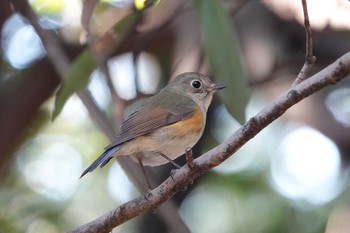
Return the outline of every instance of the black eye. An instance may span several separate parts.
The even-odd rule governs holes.
[[[197,89],[201,87],[202,85],[202,84],[199,80],[195,80],[191,82],[192,87],[196,88]]]

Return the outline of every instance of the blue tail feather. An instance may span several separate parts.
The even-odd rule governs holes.
[[[97,168],[100,164],[100,167],[102,167],[104,166],[112,159],[114,154],[119,150],[119,146],[115,146],[117,147],[112,147],[106,150],[86,169],[84,171],[80,177],[80,178],[87,174],[87,173],[91,172]]]

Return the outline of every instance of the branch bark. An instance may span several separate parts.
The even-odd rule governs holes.
[[[301,83],[292,87],[248,121],[248,122],[235,132],[221,144],[194,160],[195,166],[191,168],[187,165],[179,169],[175,173],[156,188],[150,191],[147,197],[141,196],[130,201],[116,208],[102,216],[90,222],[75,229],[68,231],[68,233],[76,233],[109,232],[117,226],[133,218],[156,208],[169,199],[176,193],[189,185],[193,180],[214,167],[219,165],[231,156],[246,143],[271,123],[278,118],[291,107],[312,94],[329,85],[333,85],[350,75],[350,51],[330,65]]]

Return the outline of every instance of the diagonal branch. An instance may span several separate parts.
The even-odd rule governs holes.
[[[214,167],[219,165],[231,156],[246,143],[271,123],[278,118],[291,107],[307,97],[329,85],[335,84],[350,75],[350,52],[349,52],[330,65],[298,85],[291,88],[266,107],[259,113],[253,117],[244,125],[218,146],[194,160],[196,166],[190,169],[187,165],[177,170],[175,174],[167,179],[160,185],[149,193],[147,199],[143,196],[134,199],[118,207],[104,215],[88,223],[70,231],[67,233],[78,233],[83,232],[87,233],[100,232],[109,232],[115,227],[137,216],[152,210],[159,206],[188,185],[196,178]]]
[[[305,0],[301,0],[302,2],[303,11],[304,17],[304,26],[306,34],[306,49],[305,62],[303,66],[296,79],[292,85],[293,86],[297,85],[306,79],[307,74],[310,72],[316,60],[316,58],[313,54],[313,45],[312,34],[309,17],[308,14],[307,1]]]

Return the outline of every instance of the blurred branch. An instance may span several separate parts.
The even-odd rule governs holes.
[[[25,141],[28,129],[33,130],[30,126],[35,118],[38,116],[38,112],[43,102],[47,100],[57,88],[60,83],[58,75],[53,68],[48,59],[44,59],[37,62],[27,69],[15,75],[18,76],[0,85],[0,161],[0,180],[11,166],[16,149]]]
[[[57,38],[51,31],[43,29],[40,25],[38,17],[32,9],[27,0],[13,0],[12,3],[15,9],[28,19],[38,34],[47,52],[47,54],[52,64],[62,80],[65,78],[65,72],[68,68],[71,62],[57,40]],[[87,109],[92,120],[107,136],[111,141],[116,137],[116,133],[100,109],[99,109],[90,93],[86,90],[77,93],[77,94]],[[177,208],[174,202],[168,202],[167,204],[158,208],[159,215],[167,225],[171,228],[173,232],[178,232],[179,229],[182,232],[189,232],[189,230],[180,217],[177,211]],[[122,158],[118,160],[125,171],[131,176],[137,187],[141,190],[146,190],[143,174],[140,171],[136,163],[132,162],[130,158]],[[132,30],[125,33],[129,36]],[[137,24],[133,25],[136,27]]]
[[[27,18],[34,28],[38,34],[47,52],[47,55],[59,76],[62,81],[65,76],[65,72],[68,68],[70,64],[70,60],[59,43],[55,35],[51,31],[43,29],[39,23],[38,17],[32,9],[29,4],[26,0],[13,0],[13,5],[17,11],[19,11],[23,16]],[[85,91],[80,91],[82,92],[77,93],[79,97],[88,109],[90,115],[94,121],[102,131],[106,133],[109,138],[114,138],[117,133],[110,131],[112,128],[107,120],[106,120],[101,111],[97,106],[89,92]]]
[[[130,201],[118,207],[104,215],[88,223],[68,232],[70,233],[89,232],[109,232],[115,227],[137,216],[152,210],[171,198],[172,196],[186,187],[196,178],[223,162],[266,127],[271,123],[278,118],[291,107],[307,97],[327,86],[332,85],[346,78],[350,73],[350,51],[330,65],[303,82],[291,88],[253,117],[244,125],[222,143],[218,146],[194,160],[194,164],[193,169],[186,165],[175,172],[172,177],[167,178],[163,183],[156,188],[150,191],[147,197],[141,196]]]
[[[304,17],[304,24],[306,35],[306,49],[305,62],[303,66],[296,79],[292,85],[293,86],[298,84],[305,80],[308,73],[309,73],[313,66],[316,60],[316,58],[313,54],[313,45],[312,34],[309,17],[308,15],[307,2],[306,0],[301,0],[302,2],[303,11]]]
[[[62,81],[66,70],[70,63],[68,56],[64,52],[64,51],[59,44],[55,35],[47,30],[43,29],[39,23],[39,20],[36,14],[32,9],[28,2],[24,0],[13,0],[12,3],[15,9],[21,14],[28,19],[31,24],[39,36],[47,52],[47,55],[51,61],[56,61],[52,63],[56,71],[60,76]]]
[[[91,18],[93,14],[95,8],[98,3],[98,0],[85,0],[82,2],[83,4],[82,12],[81,17],[81,23],[82,27],[86,30],[88,41],[91,35],[90,24]]]

